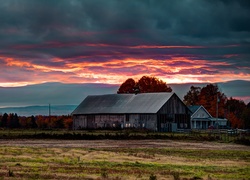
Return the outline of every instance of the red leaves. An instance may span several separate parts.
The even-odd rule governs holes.
[[[137,82],[131,78],[127,79],[120,87],[117,93],[119,94],[130,93],[136,93],[140,92],[141,93],[160,92],[172,92],[172,90],[170,86],[169,88],[165,82],[155,77],[145,76],[144,76]]]

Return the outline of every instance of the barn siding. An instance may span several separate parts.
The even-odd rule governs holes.
[[[125,115],[80,115],[78,116],[73,116],[73,123],[74,121],[73,128],[76,129],[83,129],[87,128],[91,129],[102,128],[122,128],[125,120]]]
[[[85,115],[73,116],[73,123],[74,121],[73,128],[76,129],[83,129],[87,128],[91,129],[102,128],[146,128],[152,130],[156,130],[157,126],[157,115],[155,114],[129,114],[127,115]]]
[[[82,129],[87,127],[87,116],[85,115],[80,115],[78,116],[73,116],[73,129]]]
[[[158,112],[157,119],[157,127],[159,131],[172,131],[172,123],[177,123],[177,128],[191,128],[190,121],[190,113],[186,105],[181,101],[177,95],[173,95],[162,107]]]

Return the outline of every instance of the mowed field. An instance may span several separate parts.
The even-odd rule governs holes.
[[[248,146],[227,143],[209,142],[196,142],[163,140],[38,140],[8,140],[0,139],[0,179],[86,179],[146,179],[152,180],[155,179],[243,179],[249,179],[250,175],[250,147]]]

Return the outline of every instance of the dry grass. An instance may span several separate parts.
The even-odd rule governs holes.
[[[30,142],[18,140],[4,143],[0,143],[0,177],[7,179],[118,179],[122,179],[152,179],[155,177],[158,179],[196,179],[200,178],[205,179],[248,179],[250,176],[250,154],[249,147],[231,144],[205,143],[200,143],[190,142],[192,146],[188,146],[185,142],[181,147],[181,142],[173,142],[172,144],[162,141],[150,141],[142,146],[134,146],[142,143],[144,141],[135,141],[125,146],[117,146],[122,142],[114,141],[84,141],[85,144],[80,144],[75,147],[79,141],[71,141],[67,144],[68,141],[60,141],[60,146],[55,146],[59,141],[48,141],[48,145],[44,142],[34,141]]]

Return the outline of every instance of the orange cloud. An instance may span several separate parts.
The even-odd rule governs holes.
[[[30,73],[34,73],[32,77],[29,76],[30,79],[17,82],[0,81],[0,86],[15,86],[38,83],[54,81],[69,83],[99,83],[120,84],[130,77],[137,79],[144,75],[156,76],[168,83],[179,83],[202,82],[215,82],[228,81],[237,79],[246,80],[250,80],[250,73],[236,73],[229,69],[224,68],[232,65],[227,62],[200,60],[193,60],[186,57],[179,57],[177,58],[173,57],[169,59],[160,60],[150,59],[143,59],[125,58],[121,60],[112,59],[108,61],[102,62],[86,61],[80,62],[76,62],[72,59],[53,58],[46,60],[53,63],[49,65],[41,63],[37,64],[31,61],[20,59],[0,57],[7,67],[11,67],[21,70],[27,69]],[[246,71],[244,72],[249,72],[250,67],[244,67]],[[58,62],[61,66],[56,66]]]

